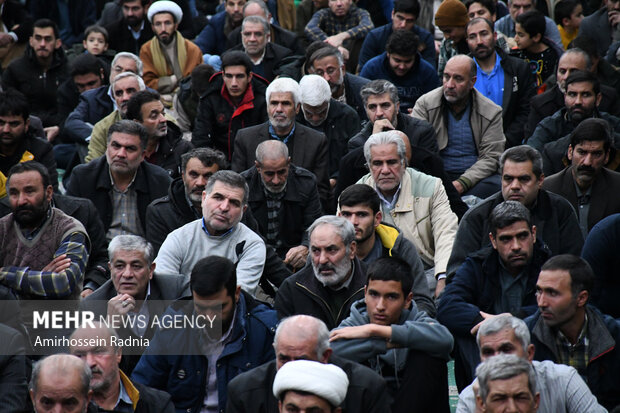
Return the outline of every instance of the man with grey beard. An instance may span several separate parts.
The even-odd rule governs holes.
[[[366,282],[366,267],[356,256],[355,230],[352,224],[344,218],[327,215],[316,219],[308,230],[311,263],[284,281],[276,294],[275,307],[279,318],[299,314],[311,315],[322,320],[330,330],[339,325],[349,315],[351,303],[364,297],[364,286]]]

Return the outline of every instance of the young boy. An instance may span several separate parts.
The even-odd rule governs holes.
[[[583,6],[579,1],[573,0],[561,0],[554,6],[554,19],[557,25],[560,34],[564,49],[568,49],[569,43],[578,36],[580,24],[584,17],[583,14]]]
[[[516,17],[515,33],[515,40],[519,49],[512,54],[523,59],[530,64],[532,71],[535,75],[537,80],[537,87],[542,86],[546,79],[553,74],[559,58],[559,53],[552,47],[547,42],[544,38],[546,25],[544,15],[536,10],[531,10]]]
[[[85,50],[90,53],[96,56],[99,56],[105,52],[108,48],[108,35],[107,31],[104,27],[97,25],[90,25],[85,31],[85,38],[82,44]]]
[[[412,302],[411,290],[413,281],[409,264],[397,258],[389,257],[376,259],[368,268],[364,299],[352,304],[350,316],[331,332],[330,339],[334,354],[370,366],[385,378],[393,400],[392,412],[411,411],[412,407],[421,412],[449,412],[446,363],[453,346],[453,338],[447,329],[415,306]]]

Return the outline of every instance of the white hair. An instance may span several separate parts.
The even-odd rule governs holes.
[[[328,82],[322,77],[314,74],[310,74],[305,76],[300,80],[299,84],[301,91],[301,99],[302,103],[312,106],[320,106],[331,99],[331,89]]]
[[[273,92],[280,93],[291,93],[296,107],[301,101],[301,93],[299,84],[295,80],[291,78],[277,78],[268,86],[265,95],[267,103],[270,101],[270,97]]]

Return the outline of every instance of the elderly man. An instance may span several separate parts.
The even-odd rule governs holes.
[[[331,92],[328,82],[318,75],[311,74],[305,76],[300,80],[301,98],[301,112],[297,116],[296,121],[302,124],[325,134],[328,140],[330,184],[333,188],[337,180],[340,161],[347,151],[347,141],[360,131],[361,123],[357,113],[351,107],[332,98]]]
[[[528,11],[535,9],[535,0],[508,0],[507,2],[509,10],[509,14],[499,19],[495,23],[495,30],[502,33],[509,38],[513,39],[516,35],[515,23],[518,16]],[[551,18],[545,16],[545,20],[546,26],[544,36],[555,43],[560,49],[563,46],[558,28],[558,27]]]
[[[534,356],[534,345],[530,344],[530,333],[524,321],[509,314],[502,314],[482,322],[477,334],[477,342],[482,363],[499,354],[512,354],[531,363],[536,374],[537,390],[540,394],[540,412],[556,412],[577,413],[584,412],[601,413],[606,410],[600,405],[576,370],[572,367],[561,364],[556,364],[548,360],[542,361],[532,360]],[[478,392],[479,382],[475,381],[460,393],[457,409],[458,413],[482,413],[476,407],[476,396]]]
[[[328,206],[331,199],[331,189],[329,183],[329,170],[328,145],[325,135],[297,123],[294,118],[301,108],[301,94],[299,84],[290,78],[278,78],[270,84],[266,91],[267,108],[269,120],[262,124],[239,130],[235,139],[231,170],[241,172],[250,168],[254,165],[256,148],[261,142],[271,139],[275,139],[284,142],[288,147],[292,163],[315,174],[322,204]]]
[[[281,286],[276,295],[275,306],[279,318],[297,314],[304,314],[311,315],[320,319],[330,328],[334,328],[349,315],[350,307],[353,302],[363,297],[363,287],[366,281],[365,270],[366,266],[360,262],[356,255],[355,229],[352,224],[343,218],[328,215],[317,219],[308,230],[310,245],[310,254],[311,264],[287,278]]]
[[[412,115],[430,123],[435,131],[440,152],[446,170],[453,180],[453,184],[459,193],[467,195],[474,195],[483,199],[495,193],[499,187],[499,177],[496,173],[499,157],[505,146],[505,139],[502,127],[502,109],[474,89],[477,67],[473,59],[467,56],[460,55],[451,58],[446,64],[443,77],[443,86],[423,95],[416,103]]]
[[[131,381],[127,375],[119,367],[124,348],[118,343],[120,338],[113,328],[107,327],[102,323],[94,322],[92,326],[83,326],[77,329],[70,335],[69,353],[83,360],[91,370],[92,376],[90,387],[92,391],[92,402],[100,409],[106,411],[127,411],[131,412],[150,411],[162,413],[174,413],[175,409],[169,394]]]
[[[381,210],[384,221],[399,228],[405,237],[414,244],[425,266],[425,270],[436,279],[443,279],[457,229],[457,217],[452,211],[441,179],[427,175],[406,166],[407,162],[404,142],[396,132],[381,132],[371,136],[364,145],[364,155],[371,172],[357,182],[374,187],[381,200]]]
[[[385,381],[369,368],[334,355],[330,347],[329,332],[323,322],[317,318],[305,315],[295,315],[282,320],[277,328],[274,341],[276,360],[272,361],[240,375],[231,381],[228,388],[229,396],[226,411],[230,413],[239,413],[251,411],[261,411],[267,413],[278,413],[278,401],[273,395],[272,389],[276,373],[287,363],[303,359],[323,363],[329,363],[339,367],[348,375],[349,384],[347,396],[341,404],[345,411],[361,413],[382,413],[389,409],[389,401]]]
[[[110,127],[107,134],[107,145],[105,156],[88,163],[80,165],[74,169],[67,187],[67,194],[90,199],[95,205],[100,214],[108,241],[118,234],[130,234],[141,235],[145,234],[146,210],[149,203],[165,194],[171,180],[167,172],[161,168],[144,161],[146,144],[148,140],[148,133],[142,125],[128,120],[121,120]]]
[[[291,163],[287,147],[284,143],[270,139],[259,144],[256,150],[256,157],[255,166],[240,174],[245,178],[250,192],[248,203],[253,215],[257,219],[260,234],[266,239],[266,243],[274,248],[284,262],[294,268],[300,268],[305,265],[308,254],[308,240],[306,234],[307,228],[318,218],[322,215],[317,186],[316,179],[312,173]]]
[[[160,0],[150,6],[148,10],[148,19],[152,26],[154,37],[140,48],[140,58],[144,64],[144,80],[147,85],[163,94],[175,93],[180,81],[189,75],[194,68],[203,62],[202,54],[199,48],[192,42],[185,39],[177,29],[183,16],[182,10],[175,2],[167,0]]]
[[[249,190],[245,179],[237,173],[230,171],[218,171],[211,176],[202,194],[202,219],[195,220],[177,229],[169,234],[162,245],[155,261],[160,273],[174,275],[180,274],[188,276],[198,261],[207,256],[220,256],[228,258],[236,264],[237,277],[239,284],[249,294],[254,295],[264,267],[266,253],[265,244],[261,238],[240,221],[243,214],[248,206]],[[188,239],[195,240],[190,245],[186,244]]]

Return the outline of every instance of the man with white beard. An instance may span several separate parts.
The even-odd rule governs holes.
[[[330,330],[339,325],[349,314],[351,304],[364,297],[364,286],[366,282],[366,267],[356,256],[355,230],[352,224],[344,218],[327,215],[316,219],[308,230],[310,245],[311,266],[307,266],[285,280],[278,291],[275,302],[275,308],[280,319],[290,315],[303,314],[310,315],[322,320]]]

